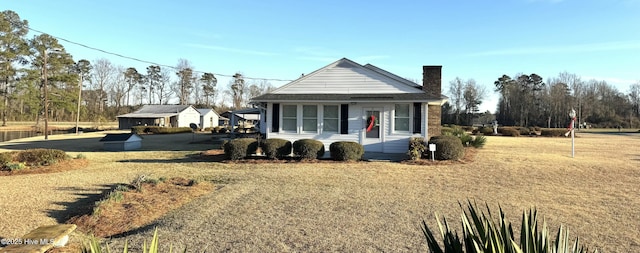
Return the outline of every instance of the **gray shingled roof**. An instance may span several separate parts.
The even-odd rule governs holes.
[[[152,118],[169,117],[177,115],[180,112],[192,106],[189,105],[144,105],[142,108],[134,112],[122,115],[116,116],[119,118]]]

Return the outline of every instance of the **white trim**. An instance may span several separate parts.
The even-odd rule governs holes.
[[[299,131],[297,132],[304,134],[317,134],[320,132],[319,129],[319,111],[318,113],[319,108],[318,104],[310,104],[306,103],[308,104],[299,104],[298,106],[300,109],[300,114],[299,127]],[[315,117],[316,123],[316,130],[314,131],[304,131],[304,106],[315,106],[316,108],[316,119]]]
[[[411,135],[413,131],[413,116],[412,118],[413,112],[413,104],[411,103],[395,103],[391,109],[390,107],[390,133],[393,135]],[[395,117],[396,113],[395,106],[397,105],[408,105],[409,112],[409,130],[407,131],[396,131],[395,128]]]
[[[321,114],[319,114],[319,124],[320,125],[319,129],[320,134],[324,133],[338,134],[340,133],[341,125],[341,105],[339,104],[318,104],[322,106]],[[324,112],[324,107],[327,106],[333,106],[337,107],[338,116],[337,119],[337,123],[338,123],[336,131],[326,131],[325,133],[324,127],[324,119],[325,121]]]
[[[279,120],[279,126],[278,133],[299,133],[299,118],[298,114],[299,114],[298,106],[297,104],[283,103],[285,104],[280,104],[281,108],[281,114],[278,120]],[[296,130],[284,130],[284,123],[283,125],[284,119],[284,113],[285,109],[283,108],[288,105],[292,105],[296,107]]]

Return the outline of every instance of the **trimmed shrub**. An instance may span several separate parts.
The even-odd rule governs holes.
[[[527,127],[519,127],[518,130],[520,135],[530,135],[531,130]]]
[[[262,145],[262,149],[264,153],[268,159],[280,159],[285,157],[291,154],[292,150],[292,143],[284,139],[274,138],[272,139],[267,139],[263,141]]]
[[[53,164],[59,161],[64,160],[68,158],[67,154],[64,151],[55,149],[30,149],[19,152],[16,161],[23,162],[30,166],[44,166]]]
[[[364,147],[360,144],[355,142],[347,141],[339,141],[331,144],[329,149],[331,158],[336,161],[356,161],[361,160],[364,153]]]
[[[293,149],[293,153],[301,159],[306,160],[318,159],[322,157],[325,152],[323,143],[317,140],[311,139],[302,139],[295,141],[292,145]]]
[[[435,136],[430,139],[429,143],[436,144],[435,159],[440,160],[456,160],[461,159],[464,155],[464,148],[459,138],[454,136]]]
[[[552,137],[564,137],[565,133],[569,132],[568,131],[567,129],[563,128],[543,128],[545,129],[541,129],[541,136]]]
[[[499,127],[498,129],[498,133],[503,134],[501,135],[506,136],[519,137],[520,136],[520,132],[516,129],[512,127]]]
[[[244,158],[255,152],[255,147],[257,147],[257,140],[253,138],[237,138],[239,139],[234,139],[224,143],[223,147],[226,159],[231,160],[239,160]]]
[[[418,159],[422,158],[423,154],[427,149],[427,147],[423,137],[410,137],[409,142],[409,146],[407,154],[411,160],[418,160]]]
[[[492,127],[488,127],[484,126],[486,127],[481,127],[473,131],[473,134],[489,135],[493,135],[493,129]]]

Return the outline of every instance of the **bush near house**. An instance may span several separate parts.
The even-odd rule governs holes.
[[[460,127],[456,126],[452,128],[450,132],[445,132],[441,135],[454,136],[458,138],[459,138],[461,143],[466,147],[472,146],[476,148],[480,148],[483,147],[486,142],[486,137],[480,135],[476,137],[474,137],[468,133],[465,129],[464,129]]]
[[[292,146],[293,146],[293,153],[301,159],[306,160],[318,159],[322,157],[325,152],[323,143],[317,140],[311,139],[301,139],[294,142]]]
[[[355,142],[345,141],[339,141],[331,144],[329,149],[331,158],[336,161],[356,161],[361,160],[364,153],[364,147],[360,144]]]
[[[411,160],[418,160],[423,157],[424,152],[428,149],[427,148],[425,141],[423,137],[410,137],[409,142],[409,146],[407,154]]]
[[[238,138],[229,141],[223,144],[223,147],[226,159],[231,160],[239,160],[244,158],[254,153],[255,153],[256,149],[258,145],[257,139],[251,138]]]
[[[464,147],[461,142],[459,138],[455,136],[450,136],[444,135],[442,136],[432,136],[429,142],[430,143],[436,144],[436,150],[434,154],[435,156],[434,158],[438,160],[458,160],[464,157]]]
[[[273,139],[268,139],[264,140],[261,146],[263,151],[265,155],[268,159],[280,159],[290,155],[292,151],[292,143],[288,140],[276,138],[271,138]]]

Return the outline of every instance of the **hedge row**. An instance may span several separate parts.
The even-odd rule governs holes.
[[[256,152],[259,146],[268,159],[281,159],[289,156],[292,154],[298,158],[304,160],[309,160],[318,159],[324,156],[325,152],[324,144],[320,141],[312,139],[304,139],[298,140],[292,143],[288,140],[273,138],[275,139],[267,139],[258,144],[258,140],[254,138],[237,138],[222,144],[225,155],[227,160],[239,160],[249,156]],[[358,143],[354,142],[346,142],[340,141],[335,142],[330,145],[331,158],[337,161],[345,161],[349,160],[353,161],[360,160],[364,153],[364,147]]]
[[[194,131],[189,127],[170,127],[148,126],[135,126],[131,128],[131,133],[142,134],[150,134],[148,133],[157,134],[165,134],[182,133],[186,133]]]
[[[552,137],[564,137],[564,136],[568,131],[567,129],[561,128],[543,128],[545,129],[541,129],[541,136]]]

